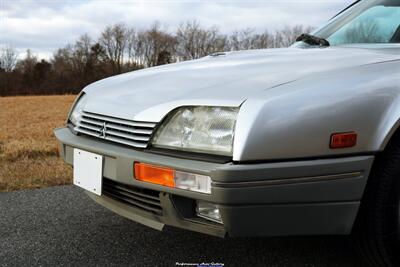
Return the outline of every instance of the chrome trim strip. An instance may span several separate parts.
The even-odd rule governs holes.
[[[153,128],[155,127],[157,123],[155,122],[143,122],[131,121],[123,119],[116,118],[103,115],[96,114],[85,111],[83,111],[83,117],[85,117],[89,119],[92,118],[108,122],[112,123],[130,125],[128,126],[137,127],[142,127]]]
[[[99,137],[99,134],[96,134],[92,132],[82,129],[84,128],[75,127],[74,130],[80,133],[81,133],[99,138],[101,140],[106,140],[114,142],[123,144],[134,147],[141,148],[146,148],[147,146],[147,142],[142,143],[120,139],[110,136],[103,137]]]

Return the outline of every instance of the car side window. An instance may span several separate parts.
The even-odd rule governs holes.
[[[396,36],[400,29],[400,6],[387,6],[381,5],[372,7],[359,15],[331,35],[328,39],[332,45],[348,44],[363,43],[381,43],[400,42],[400,41]]]

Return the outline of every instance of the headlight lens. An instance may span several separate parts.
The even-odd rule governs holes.
[[[232,156],[234,133],[237,115],[239,109],[230,107],[182,107],[175,112],[158,130],[153,138],[152,145],[156,147],[195,152]]]
[[[83,110],[86,104],[87,100],[87,96],[84,94],[83,93],[75,104],[69,118],[70,122],[75,126],[77,126],[78,122],[79,122],[83,112]]]

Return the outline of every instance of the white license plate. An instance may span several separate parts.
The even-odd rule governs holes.
[[[103,160],[103,156],[93,153],[85,151],[78,149],[74,149],[73,170],[73,183],[79,187],[98,195],[101,195],[102,189],[102,178]]]

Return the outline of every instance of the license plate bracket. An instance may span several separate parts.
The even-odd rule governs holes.
[[[103,156],[93,153],[79,149],[74,148],[74,153],[73,166],[74,164],[73,173],[73,184],[97,195],[101,195],[102,191],[103,162]]]

